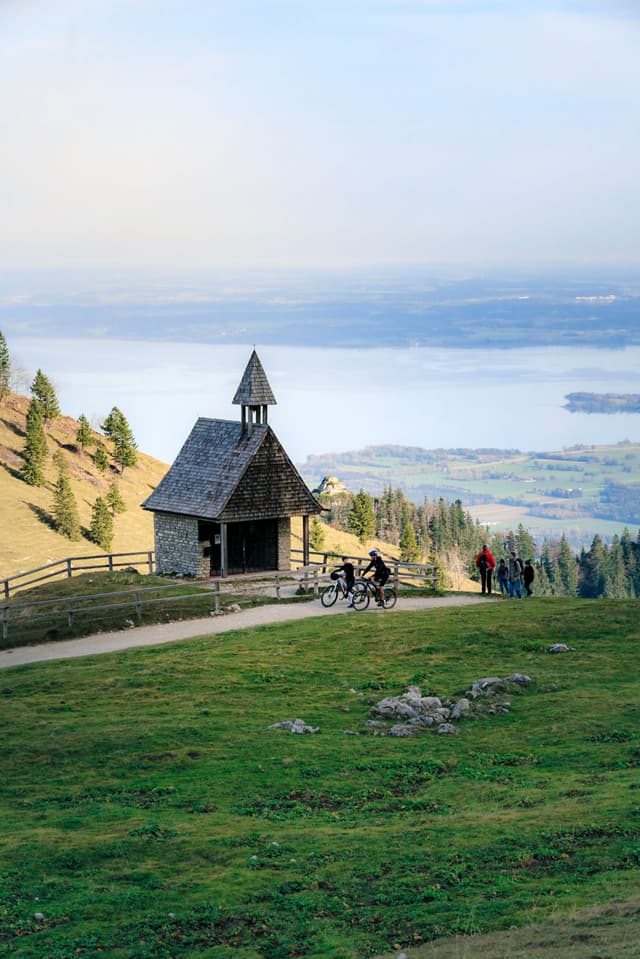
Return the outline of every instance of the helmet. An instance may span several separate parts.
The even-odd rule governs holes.
[[[370,556],[375,556],[378,554],[377,551],[378,550],[373,550],[369,551],[369,553]]]

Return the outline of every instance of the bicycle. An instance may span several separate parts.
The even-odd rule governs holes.
[[[364,611],[369,607],[372,595],[377,603],[379,599],[379,593],[378,588],[373,581],[366,577],[357,580],[353,592],[353,604],[354,608],[360,611]],[[396,605],[397,599],[397,595],[394,588],[385,584],[384,589],[384,600],[383,607],[386,609],[391,609]]]
[[[325,588],[320,597],[322,605],[327,608],[333,606],[338,599],[348,599],[349,593],[346,586],[346,582],[343,576],[337,576],[334,581]]]

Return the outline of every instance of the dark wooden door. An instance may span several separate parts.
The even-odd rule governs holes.
[[[246,573],[264,570],[273,570],[277,568],[277,520],[262,520],[239,523],[231,523],[228,527],[228,553],[229,573]]]

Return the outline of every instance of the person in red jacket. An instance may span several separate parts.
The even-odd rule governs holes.
[[[495,560],[487,545],[484,544],[481,551],[476,555],[475,564],[480,573],[482,593],[492,594],[492,574],[496,565]]]

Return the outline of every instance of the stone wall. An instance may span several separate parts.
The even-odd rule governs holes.
[[[279,570],[287,570],[291,569],[291,519],[288,517],[278,519],[277,565]]]
[[[177,574],[197,577],[203,575],[200,562],[202,549],[198,536],[198,522],[196,518],[174,514],[155,512],[154,517],[154,527],[156,570],[158,574]]]

